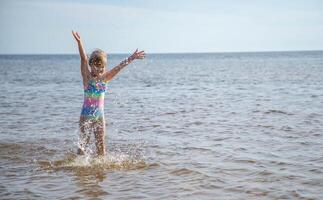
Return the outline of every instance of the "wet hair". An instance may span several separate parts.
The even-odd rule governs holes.
[[[103,64],[105,67],[107,64],[107,55],[104,51],[100,49],[97,49],[93,51],[90,56],[89,63],[90,67],[92,65],[98,65]]]

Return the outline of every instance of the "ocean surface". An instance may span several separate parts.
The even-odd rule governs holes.
[[[106,135],[107,155],[103,158],[97,158],[93,155],[77,156],[76,151],[79,140],[78,122],[83,100],[83,90],[79,66],[80,62],[78,55],[0,55],[0,199],[227,199],[323,199],[323,51],[295,52],[221,53],[191,54],[148,54],[145,60],[137,60],[126,68],[113,80],[109,83],[109,90],[105,98]],[[109,55],[109,70],[128,55],[114,55]],[[93,144],[89,148],[95,150]]]

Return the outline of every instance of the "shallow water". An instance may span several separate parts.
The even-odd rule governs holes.
[[[78,142],[78,121],[83,98],[78,56],[71,55],[34,55],[0,56],[0,65],[2,85],[0,91],[0,197],[6,199],[188,199],[323,199],[323,123],[322,119],[323,107],[323,51],[318,51],[302,52],[234,53],[200,54],[160,54],[148,55],[145,60],[137,61],[125,69],[111,83],[105,102],[105,113],[107,124],[107,141],[108,155],[103,158],[75,155]],[[109,59],[110,67],[116,64],[126,55],[111,55]]]

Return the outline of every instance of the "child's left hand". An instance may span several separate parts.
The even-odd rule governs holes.
[[[145,57],[145,53],[142,49],[142,51],[138,51],[138,49],[136,49],[136,50],[131,56],[131,58],[136,59],[142,59]]]

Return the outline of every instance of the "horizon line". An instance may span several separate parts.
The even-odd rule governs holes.
[[[216,51],[196,52],[155,52],[147,53],[146,51],[146,54],[212,54],[231,53],[262,53],[289,52],[308,52],[323,51],[323,49],[312,49],[308,50],[309,49],[305,50],[270,50],[250,51]],[[78,53],[0,53],[1,56],[6,55],[78,55]],[[130,53],[126,53],[114,52],[112,53],[107,53],[110,54],[115,55],[132,54]]]

